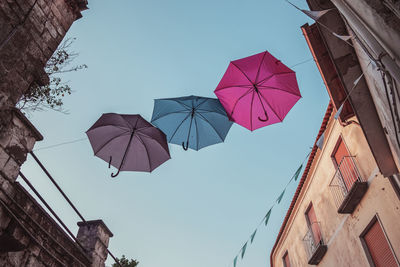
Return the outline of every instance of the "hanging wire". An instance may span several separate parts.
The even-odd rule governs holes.
[[[69,144],[71,144],[79,142],[86,140],[87,140],[87,137],[83,138],[77,139],[70,141],[64,142],[56,144],[43,147],[38,148],[31,151],[37,151],[53,148]]]
[[[293,174],[291,178],[285,186],[283,190],[281,192],[287,191],[286,190],[291,182],[292,182],[296,175],[296,173],[294,174]],[[262,224],[266,218],[267,215],[264,215],[264,216],[259,223],[255,228],[257,231]],[[312,148],[305,157],[300,166],[303,166],[305,162],[306,162],[312,151]],[[268,210],[267,214],[271,211],[276,204],[277,198]],[[242,252],[243,246],[236,254],[235,258],[237,258],[240,254]],[[249,243],[247,242],[251,241],[251,235],[246,241],[244,244]],[[231,266],[232,262],[231,263],[230,261],[229,266]],[[252,235],[254,232],[253,230]],[[297,172],[297,170],[295,171]]]
[[[294,68],[295,67],[309,62],[313,60],[313,58],[308,58],[310,59],[307,59],[298,63],[294,64],[295,65],[290,66],[290,68]]]

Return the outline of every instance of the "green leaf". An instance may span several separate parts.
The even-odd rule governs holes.
[[[234,263],[234,267],[236,267],[237,261],[238,256],[237,256],[234,258],[233,265]]]

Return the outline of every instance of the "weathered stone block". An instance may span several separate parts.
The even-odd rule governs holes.
[[[14,182],[16,179],[18,175],[20,169],[20,165],[11,157],[10,157],[6,164],[1,170],[4,174],[8,180]]]
[[[23,18],[24,17],[19,6],[18,5],[15,1],[8,2],[2,1],[0,1],[0,7],[8,17],[12,19],[14,25],[21,21]]]
[[[23,251],[19,251],[21,252],[12,252],[8,253],[9,257],[9,260],[10,266],[24,266],[30,254]]]
[[[39,262],[38,258],[32,255],[32,256],[29,257],[26,263],[25,267],[43,267],[47,265],[42,264],[44,263],[40,261]],[[50,266],[51,266],[49,261],[49,264],[47,266]]]
[[[10,182],[6,176],[0,171],[0,182],[1,190],[0,188],[2,194],[6,194],[9,198],[14,198],[15,196],[15,192]],[[11,202],[7,197],[5,198],[3,198],[3,202],[7,203],[5,204],[10,204]]]
[[[3,207],[0,207],[0,233],[5,229],[7,228],[11,220],[11,218],[8,214],[7,211],[5,211]]]
[[[0,169],[2,169],[4,167],[8,160],[10,156],[8,155],[4,149],[0,146]]]
[[[49,20],[48,20],[45,25],[45,26],[53,38],[55,39],[58,37],[58,33],[57,30]]]

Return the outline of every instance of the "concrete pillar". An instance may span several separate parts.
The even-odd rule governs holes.
[[[104,267],[107,256],[107,251],[109,240],[113,235],[112,233],[104,223],[102,220],[91,220],[93,221],[78,222],[79,230],[77,236],[77,238],[80,243],[86,250],[89,257],[92,261],[91,267]]]

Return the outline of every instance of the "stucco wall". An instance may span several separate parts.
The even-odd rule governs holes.
[[[304,186],[283,234],[273,255],[274,266],[278,267],[283,266],[282,257],[287,249],[292,266],[307,266],[308,258],[302,240],[308,229],[305,216],[308,205],[312,202],[318,220],[321,226],[321,231],[324,241],[328,246],[327,252],[318,266],[369,266],[359,236],[377,213],[381,220],[398,258],[400,255],[400,227],[398,223],[400,219],[400,203],[389,181],[380,174],[361,129],[357,124],[352,124],[345,127],[341,126],[338,121],[334,120],[332,115],[325,134],[325,143],[323,148],[316,156]],[[331,158],[332,152],[340,135],[346,144],[351,155],[355,157],[358,168],[362,177],[369,180],[369,188],[361,201],[352,214],[339,214],[329,187],[330,182],[335,172],[335,167]]]
[[[391,94],[389,86],[387,84],[387,94],[383,81],[381,72],[375,67],[371,63],[367,55],[357,42],[354,42],[354,48],[358,56],[360,65],[362,69],[369,89],[372,97],[383,128],[385,129],[387,138],[398,169],[400,169],[400,145],[397,140],[396,134],[400,140],[400,124],[396,117],[395,112],[400,113],[400,107],[398,91],[394,90],[394,95]],[[400,90],[400,85],[396,83],[398,90]],[[393,112],[393,119],[390,109],[392,108]]]

